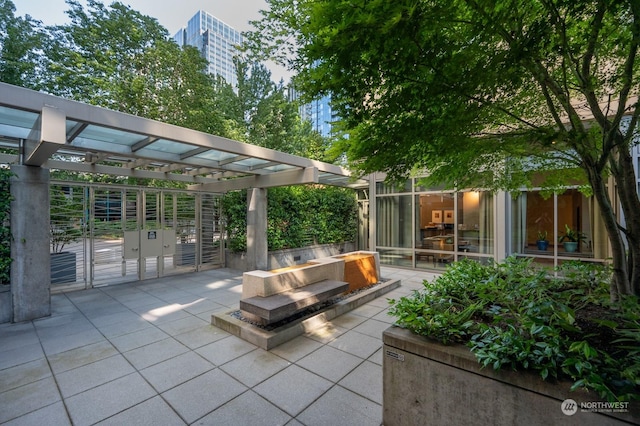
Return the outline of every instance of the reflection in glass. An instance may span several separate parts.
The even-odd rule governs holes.
[[[393,196],[378,197],[376,201],[377,210],[376,231],[377,238],[376,245],[383,247],[395,247],[412,248],[412,216],[411,195]]]

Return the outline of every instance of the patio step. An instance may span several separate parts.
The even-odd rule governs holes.
[[[252,321],[258,322],[264,325],[272,324],[292,316],[306,309],[323,302],[334,296],[344,292],[348,290],[349,283],[341,281],[329,280],[323,280],[294,290],[264,297],[256,296],[240,300],[240,308],[244,317]]]

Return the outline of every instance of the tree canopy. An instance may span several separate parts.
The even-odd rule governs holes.
[[[362,173],[385,170],[393,178],[428,171],[428,179],[455,188],[490,188],[513,189],[534,184],[556,189],[581,177],[599,204],[612,247],[615,279],[612,288],[614,294],[640,294],[640,253],[640,205],[630,149],[637,143],[638,97],[640,90],[640,65],[637,58],[640,35],[640,3],[634,0],[403,0],[267,0],[272,9],[265,11],[256,31],[249,36],[249,49],[280,59],[299,72],[298,85],[311,95],[330,94],[350,136],[341,143],[352,167]],[[612,176],[626,222],[621,221],[607,187]]]

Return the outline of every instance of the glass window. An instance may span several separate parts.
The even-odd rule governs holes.
[[[457,247],[459,252],[490,254],[494,254],[494,219],[493,194],[488,192],[469,191],[467,192],[458,193],[457,216],[457,222],[458,240]]]
[[[514,253],[536,257],[538,262],[550,263],[543,258],[554,256],[577,258],[593,258],[604,259],[607,254],[607,236],[597,206],[592,198],[588,198],[575,189],[570,189],[559,195],[544,198],[540,191],[523,192],[512,198],[512,213],[511,248]],[[568,228],[570,232],[566,236]]]
[[[406,195],[404,196],[392,196],[378,197],[376,202],[377,210],[376,230],[377,240],[377,246],[386,247],[395,247],[412,248],[412,207],[411,196]]]

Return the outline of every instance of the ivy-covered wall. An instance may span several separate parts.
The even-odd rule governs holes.
[[[0,169],[0,284],[10,284],[11,250],[10,214],[11,195],[10,194],[10,178],[12,174],[9,169]]]
[[[267,209],[268,223],[268,247],[269,251],[303,247],[315,244],[329,244],[355,241],[358,227],[356,194],[352,190],[333,187],[294,186],[290,187],[269,188],[268,193],[268,205]],[[222,200],[223,216],[226,222],[228,248],[233,252],[246,251],[246,200],[247,194],[245,190],[226,193]]]

